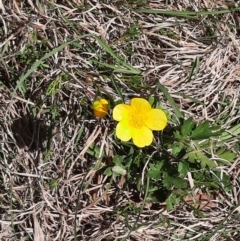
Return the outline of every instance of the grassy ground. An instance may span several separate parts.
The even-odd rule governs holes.
[[[239,156],[240,116],[239,108],[240,80],[240,1],[190,1],[182,0],[146,1],[136,0],[114,1],[75,0],[65,1],[48,0],[8,1],[0,0],[0,160],[0,231],[0,240],[32,240],[36,241],[65,240],[196,240],[203,241],[240,240],[240,190],[239,186],[240,160]],[[154,141],[151,146],[139,149],[130,142],[121,142],[115,135],[116,122],[112,118],[112,109],[116,104],[129,101],[133,97],[141,97],[149,100],[154,107],[163,109],[168,117],[168,127],[162,132],[154,132]],[[92,104],[97,98],[105,98],[111,103],[108,117],[98,119],[93,115]]]

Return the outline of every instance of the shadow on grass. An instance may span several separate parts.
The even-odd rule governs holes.
[[[42,123],[42,121],[40,120],[35,119],[29,116],[25,116],[15,120],[11,126],[12,132],[14,137],[16,141],[17,146],[19,146],[19,148],[24,148],[30,151],[43,150],[43,142],[47,140],[48,132],[49,127]]]

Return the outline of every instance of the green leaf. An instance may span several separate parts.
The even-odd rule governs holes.
[[[169,196],[166,200],[167,206],[167,210],[170,211],[173,209],[173,205],[178,204],[179,204],[180,198],[176,196],[177,195],[173,193],[173,194]]]
[[[225,148],[221,148],[217,153],[218,157],[227,161],[232,162],[236,159],[237,155],[237,154],[232,152],[228,150],[225,150]]]
[[[149,170],[148,173],[148,177],[151,178],[158,180],[161,176],[160,173],[160,171],[155,169],[153,170]]]
[[[195,140],[201,139],[205,139],[211,136],[211,132],[209,130],[209,121],[204,121],[204,122],[197,126],[195,130],[193,132],[191,136],[192,139]]]
[[[119,166],[114,166],[112,169],[113,173],[118,174],[125,176],[126,175],[126,171],[123,167]]]
[[[223,131],[224,130],[220,129],[220,126],[210,126],[210,125],[209,121],[204,121],[203,123],[199,124],[193,132],[192,131],[191,138],[194,140],[200,140],[209,138],[213,136],[219,136]]]
[[[182,139],[182,135],[181,135],[180,131],[176,130],[174,133],[174,137],[177,139],[181,140]]]
[[[162,160],[161,162],[159,162],[156,164],[150,164],[150,167],[148,173],[148,177],[151,178],[155,179],[156,180],[160,179],[161,175],[161,169],[163,165],[163,164]]]
[[[195,122],[194,124],[192,116],[191,118],[190,118],[186,120],[185,119],[181,128],[181,132],[183,136],[186,136],[190,134],[195,126]]]
[[[167,198],[166,202],[167,206],[167,210],[170,211],[173,209],[173,204],[171,199],[169,198]]]
[[[112,169],[113,168],[109,167],[104,171],[104,175],[108,176],[112,176],[113,172],[112,174]]]
[[[181,176],[185,177],[187,174],[189,170],[189,166],[188,163],[183,162],[179,162],[178,167],[178,171],[181,175]]]
[[[188,157],[188,161],[192,163],[195,163],[197,158],[195,152],[190,152],[185,155]]]
[[[172,148],[172,154],[176,156],[177,155],[182,151],[183,147],[180,145],[178,145],[178,142],[176,146],[175,144]]]
[[[189,158],[187,160],[192,163],[198,162],[200,163],[202,168],[205,168],[206,166],[214,168],[216,165],[212,160],[207,157],[203,151],[199,149],[194,149],[193,147],[189,147],[191,148],[188,148],[188,152],[185,156],[185,158]]]
[[[155,98],[152,96],[150,96],[148,100],[151,106],[155,103]]]
[[[216,167],[216,164],[210,159],[201,151],[197,151],[196,153],[196,157],[198,160],[199,161],[200,161],[202,169],[203,168],[207,167],[206,166],[207,164],[207,166],[212,168]]]
[[[120,157],[122,156],[117,156],[116,154],[113,158],[113,163],[119,166],[121,166],[124,158],[124,156]]]
[[[164,173],[163,178],[163,184],[165,187],[169,189],[170,188],[173,186],[176,188],[186,188],[187,184],[185,180],[179,177],[175,176],[169,176],[168,173]]]

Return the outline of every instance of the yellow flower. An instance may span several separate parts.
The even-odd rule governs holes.
[[[119,139],[123,141],[128,141],[132,138],[135,145],[139,147],[143,147],[148,146],[152,143],[153,139],[153,135],[152,130],[162,130],[166,127],[167,123],[167,118],[165,114],[162,110],[158,109],[153,109],[148,101],[144,99],[140,98],[133,98],[130,103],[130,105],[122,104],[118,104],[113,110],[113,119],[119,122],[116,128],[116,134]]]
[[[105,99],[99,99],[101,100],[94,101],[93,106],[94,115],[97,117],[105,117],[108,113],[109,105],[107,100]]]

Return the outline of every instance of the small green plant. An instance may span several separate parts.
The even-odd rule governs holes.
[[[119,148],[117,157],[116,155],[113,160],[114,166],[106,169],[105,174],[109,176],[113,176],[116,182],[122,176],[126,177],[126,187],[135,186],[138,191],[140,196],[144,193],[146,202],[157,202],[166,200],[169,211],[182,200],[181,199],[189,193],[190,187],[186,179],[187,175],[191,174],[196,188],[202,188],[206,189],[210,192],[214,189],[222,189],[227,192],[231,191],[230,177],[226,173],[222,174],[219,168],[221,164],[230,165],[235,159],[237,154],[226,147],[219,146],[219,144],[227,132],[220,126],[216,124],[211,124],[208,120],[201,123],[196,122],[192,117],[186,119],[182,117],[177,119],[172,118],[168,115],[166,116],[170,117],[168,126],[160,136],[155,135],[155,139],[154,148],[150,146],[140,149],[141,145],[134,141],[135,146],[128,141],[130,137],[125,136],[128,133],[115,133],[124,141],[118,144],[125,148]],[[113,117],[119,120],[117,115],[121,115],[122,108],[126,108],[130,111],[127,105],[120,104],[117,109],[113,109]],[[162,104],[152,97],[150,102],[155,104],[155,106],[162,106]],[[179,110],[177,112],[179,116],[184,116]],[[145,118],[141,113],[141,118]],[[123,131],[121,127],[118,131]],[[124,123],[124,128],[127,128]]]

